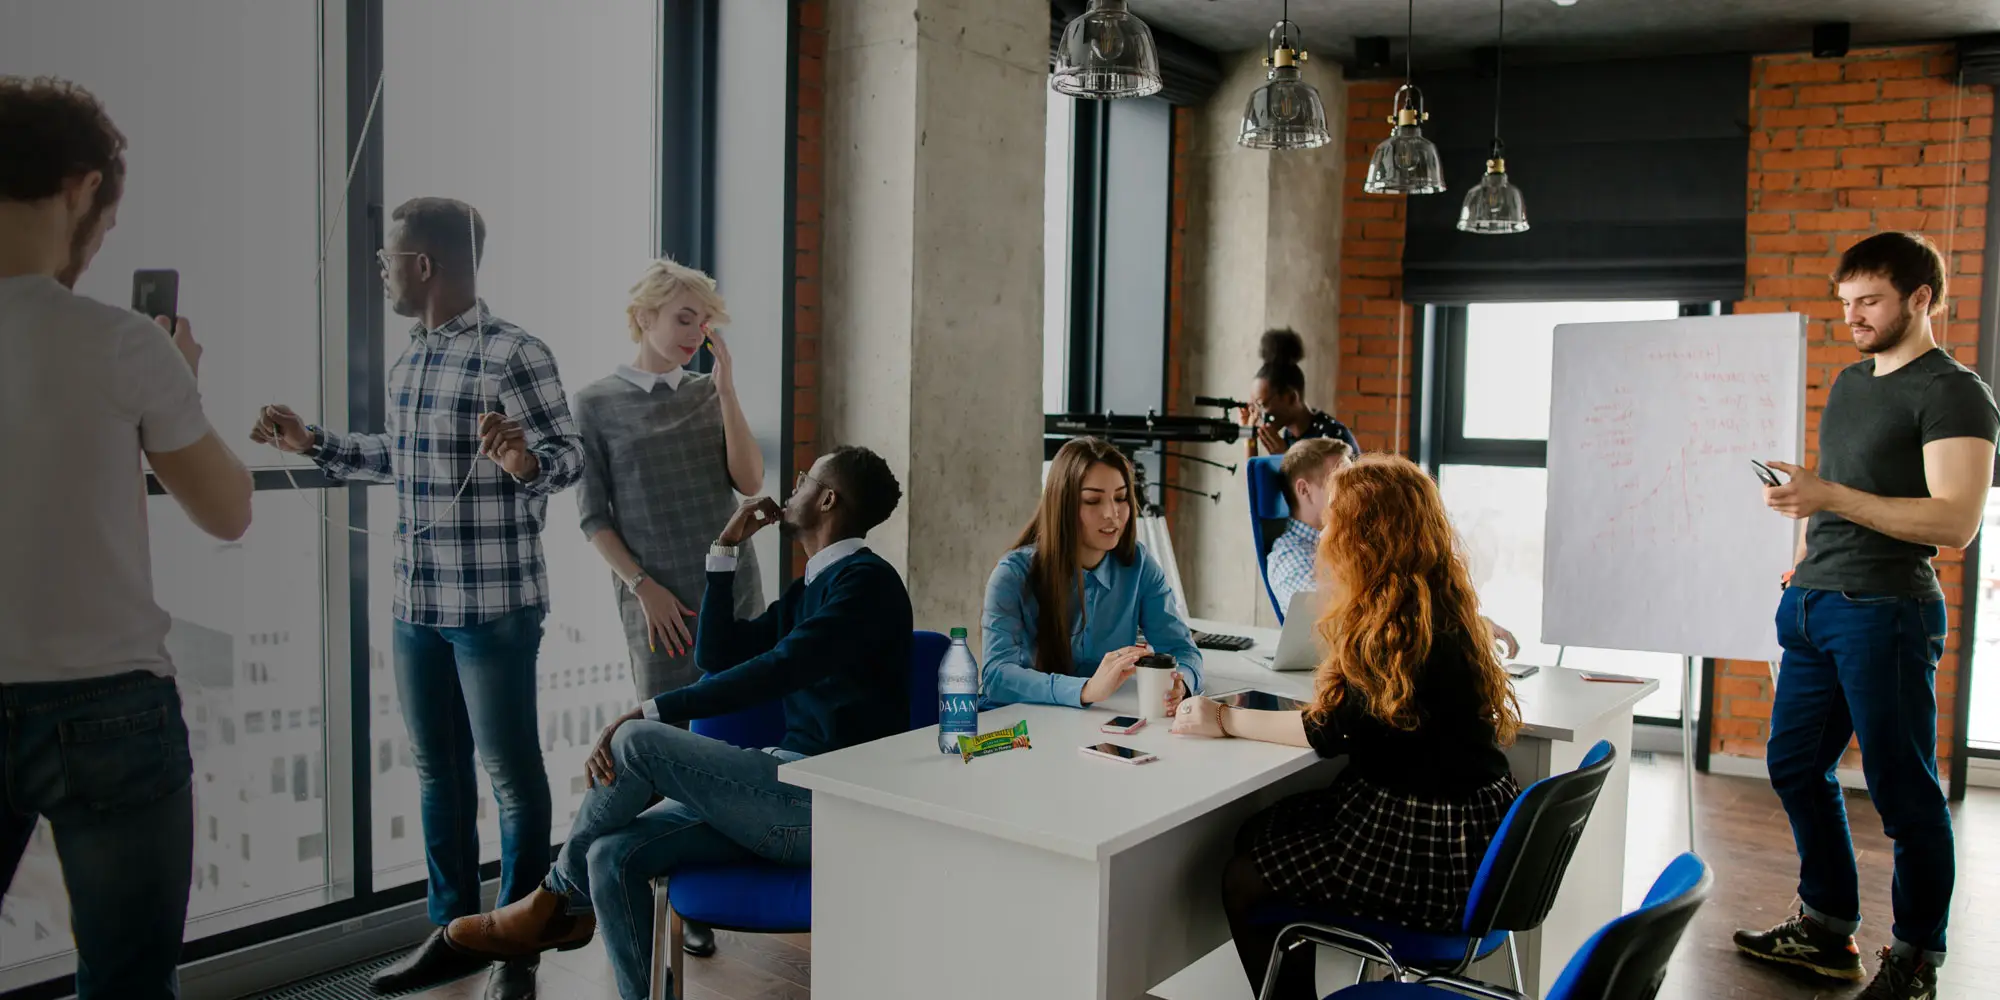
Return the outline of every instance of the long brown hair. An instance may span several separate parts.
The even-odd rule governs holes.
[[[1344,584],[1349,600],[1327,609],[1316,626],[1327,659],[1318,667],[1313,717],[1323,719],[1349,698],[1357,698],[1367,714],[1398,730],[1414,730],[1423,722],[1414,703],[1417,681],[1435,642],[1456,644],[1470,665],[1482,716],[1490,720],[1498,743],[1511,744],[1521,726],[1519,705],[1500,662],[1436,484],[1420,467],[1400,456],[1372,454],[1335,473],[1318,558],[1321,570]]]
[[[1077,556],[1083,481],[1095,465],[1108,465],[1121,475],[1128,505],[1134,504],[1134,469],[1129,459],[1108,442],[1098,438],[1086,437],[1070,440],[1058,451],[1048,471],[1036,514],[1015,543],[1015,548],[1033,547],[1026,585],[1038,604],[1034,666],[1044,672],[1067,675],[1074,671],[1069,608],[1072,591],[1080,593],[1083,571]],[[1136,518],[1128,517],[1116,547],[1108,556],[1129,565],[1137,556]]]

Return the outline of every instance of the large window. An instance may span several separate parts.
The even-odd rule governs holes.
[[[1560,651],[1563,665],[1658,678],[1661,688],[1638,705],[1638,715],[1679,720],[1684,660],[1676,655],[1586,648],[1559,649],[1541,641],[1543,554],[1547,495],[1546,444],[1550,408],[1554,328],[1561,324],[1674,318],[1682,313],[1675,302],[1486,303],[1438,309],[1434,384],[1440,388],[1433,455],[1446,505],[1464,540],[1485,614],[1517,636],[1522,662],[1553,663]]]
[[[385,372],[407,342],[410,322],[383,307],[372,256],[394,205],[419,194],[461,198],[481,209],[489,228],[480,292],[495,312],[548,342],[571,394],[634,356],[624,316],[629,288],[665,242],[661,217],[702,208],[662,183],[664,156],[701,157],[734,172],[715,186],[713,257],[704,260],[736,307],[737,383],[770,468],[778,465],[790,208],[784,192],[786,74],[770,59],[786,50],[784,0],[606,0],[580,8],[537,1],[217,0],[194,7],[76,0],[11,6],[0,34],[0,73],[64,76],[96,92],[130,141],[130,179],[116,228],[79,290],[109,303],[126,303],[133,268],[172,267],[181,271],[181,306],[207,348],[200,382],[210,419],[258,473],[254,526],[241,542],[219,544],[194,528],[169,497],[148,501],[157,598],[174,619],[169,639],[194,754],[195,858],[186,958],[193,960],[419,898],[424,871],[414,759],[394,685],[392,627],[394,499],[390,486],[329,484],[313,467],[247,441],[259,405],[281,401],[332,429],[380,429]],[[554,840],[565,838],[583,793],[584,748],[636,700],[610,574],[580,533],[573,492],[551,500],[543,532],[552,595],[538,671],[539,737],[555,803]],[[47,826],[35,833],[0,911],[0,992],[56,978],[73,969],[67,900]],[[721,39],[695,46],[723,64],[710,86],[683,86],[661,69],[662,30],[671,17],[718,19]],[[726,131],[714,149],[663,148],[666,106]],[[478,824],[486,861],[498,857],[497,815],[482,772]],[[353,158],[380,66],[383,95],[357,159]],[[359,166],[351,192],[341,187],[351,161]]]

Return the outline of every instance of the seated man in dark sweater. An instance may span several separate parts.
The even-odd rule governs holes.
[[[453,921],[446,939],[461,952],[494,959],[583,946],[601,920],[620,994],[629,1000],[647,997],[653,935],[650,879],[684,867],[757,859],[802,866],[810,862],[810,792],[781,782],[776,771],[785,762],[904,732],[910,716],[907,676],[913,619],[908,593],[894,568],[864,547],[863,536],[893,513],[902,491],[883,459],[863,448],[841,448],[817,460],[782,510],[768,498],[747,501],[727,525],[709,556],[709,578],[698,621],[696,664],[706,676],[693,685],[663,694],[610,724],[586,764],[593,787],[580,808],[570,836],[543,885],[528,897],[493,912]],[[736,620],[732,600],[737,548],[763,526],[780,519],[792,527],[808,559],[805,572],[762,617]],[[778,748],[740,749],[667,724],[729,713],[782,697],[788,731]]]

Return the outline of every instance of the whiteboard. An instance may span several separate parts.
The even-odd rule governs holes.
[[[1795,523],[1766,508],[1751,459],[1799,462],[1803,441],[1804,318],[1798,314],[1760,314],[1556,326],[1554,342],[1544,565],[1543,641],[1554,644],[1773,661],[1780,656],[1773,623],[1781,576],[1793,564]]]

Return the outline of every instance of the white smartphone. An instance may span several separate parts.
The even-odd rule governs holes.
[[[1100,725],[1100,731],[1106,733],[1128,735],[1136,732],[1145,726],[1147,720],[1141,717],[1133,716],[1117,716]]]
[[[1158,759],[1155,755],[1132,748],[1107,742],[1081,747],[1080,751],[1086,755],[1133,764],[1143,764],[1152,762]]]

